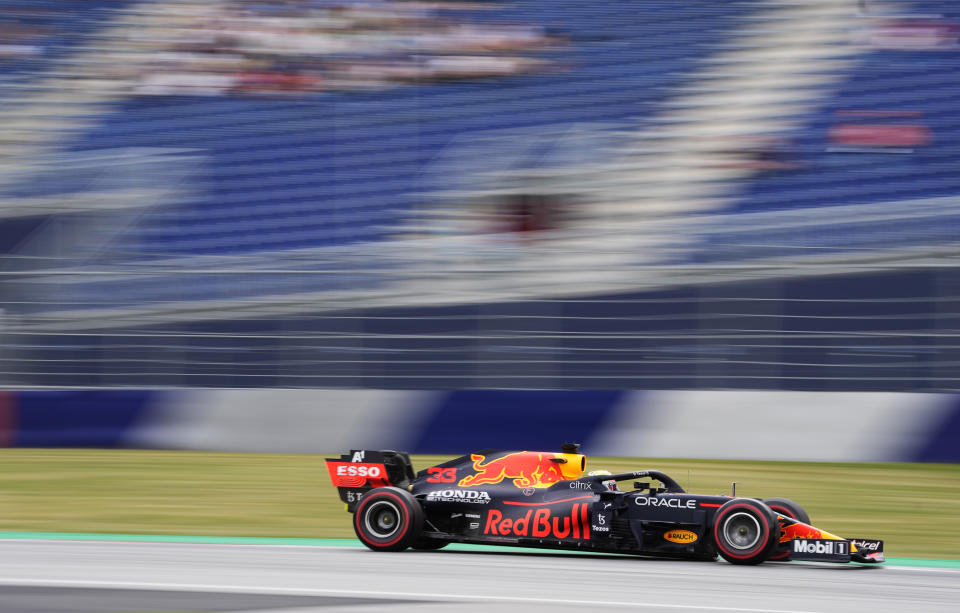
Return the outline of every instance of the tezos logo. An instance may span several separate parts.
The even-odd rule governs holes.
[[[336,474],[339,476],[353,476],[377,478],[382,476],[382,468],[378,465],[366,465],[362,464],[354,465],[349,464],[345,465],[342,464],[336,467]]]
[[[665,540],[676,543],[685,544],[692,543],[698,540],[698,535],[692,531],[686,530],[672,530],[665,533],[663,536]]]
[[[591,490],[593,486],[589,483],[578,481],[573,481],[568,484],[569,489],[584,490]]]
[[[634,498],[634,502],[639,506],[666,507],[681,509],[696,509],[696,502],[692,499],[669,498],[652,496],[639,496]]]
[[[463,490],[441,490],[429,492],[426,497],[426,501],[458,502],[462,502],[478,504],[488,504],[491,500],[489,495],[486,491]]]
[[[598,513],[594,515],[595,521],[591,526],[591,530],[595,532],[610,532],[610,527],[607,523],[607,515],[603,513]]]

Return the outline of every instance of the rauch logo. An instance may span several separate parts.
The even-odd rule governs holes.
[[[684,530],[672,530],[664,533],[664,539],[671,542],[685,544],[694,542],[698,540],[698,535],[692,531]]]

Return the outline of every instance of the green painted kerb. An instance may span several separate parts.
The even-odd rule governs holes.
[[[178,543],[291,546],[362,547],[361,543],[354,539],[330,539],[255,537],[152,535],[40,532],[0,532],[0,539],[96,541]],[[892,558],[887,558],[887,564],[897,566],[960,569],[960,560],[919,559],[913,558]],[[469,551],[505,551],[502,547],[483,545],[453,544],[446,549]],[[579,553],[565,551],[524,548],[521,551],[534,552],[567,553]]]

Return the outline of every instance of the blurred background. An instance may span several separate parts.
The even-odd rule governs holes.
[[[489,446],[549,448],[576,438],[591,454],[760,459],[960,461],[960,237],[960,7],[948,0],[516,1],[312,0],[0,0],[0,387],[10,390],[0,400],[0,446],[124,446],[254,451],[330,451],[368,445],[442,454]]]

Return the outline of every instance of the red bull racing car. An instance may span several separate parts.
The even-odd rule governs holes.
[[[332,480],[352,516],[356,535],[368,548],[379,551],[434,550],[453,542],[620,553],[713,560],[719,555],[733,564],[757,564],[765,561],[798,559],[837,562],[883,563],[883,541],[842,538],[812,526],[806,512],[793,501],[782,498],[758,499],[686,493],[673,478],[657,470],[641,470],[617,474],[584,474],[585,460],[576,444],[565,444],[560,452],[483,450],[414,473],[408,454],[384,450],[354,450],[326,463]],[[635,480],[633,491],[621,491],[616,483]]]

